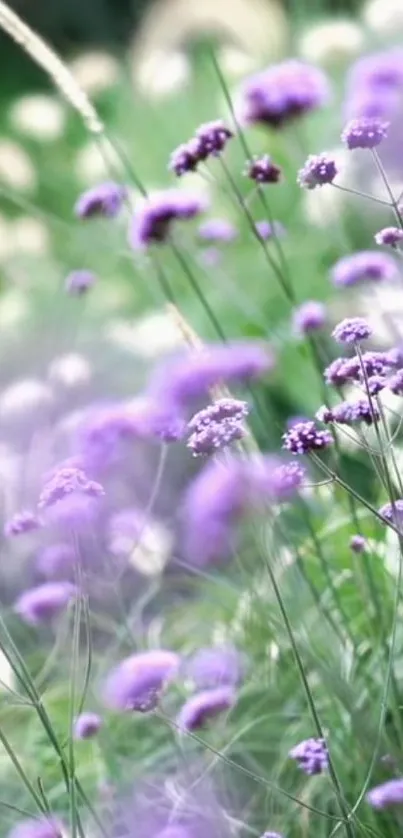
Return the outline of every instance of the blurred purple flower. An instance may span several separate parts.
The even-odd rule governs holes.
[[[192,450],[194,455],[209,455],[241,439],[245,436],[246,430],[244,421],[250,410],[246,402],[230,398],[222,398],[195,414],[188,424],[188,430],[190,434],[187,445]]]
[[[341,136],[342,140],[349,150],[360,149],[371,149],[377,147],[387,136],[387,132],[389,127],[389,123],[376,118],[362,118],[354,119],[349,122],[344,129]]]
[[[383,376],[379,375],[373,375],[366,379],[368,380],[361,382],[366,391],[367,387],[369,392],[371,396],[377,395],[385,388],[387,384],[387,380]]]
[[[327,78],[321,70],[298,60],[287,60],[272,66],[248,78],[243,84],[240,91],[239,116],[242,122],[247,124],[262,123],[275,128],[281,127],[290,120],[323,106],[329,100],[329,86]]]
[[[359,534],[356,534],[351,537],[350,542],[350,549],[355,553],[360,554],[365,552],[366,542],[363,536]]]
[[[202,148],[200,140],[197,138],[192,138],[191,140],[178,146],[171,154],[168,169],[172,171],[179,177],[189,172],[194,172],[203,158],[202,155]]]
[[[403,395],[403,370],[399,370],[387,380],[387,386],[390,391],[396,395]]]
[[[336,423],[346,425],[352,425],[362,421],[369,425],[379,421],[380,417],[379,410],[375,404],[371,405],[367,398],[363,398],[352,401],[345,401],[340,403],[331,409],[324,407],[320,408],[317,413],[317,418],[326,424],[335,422]]]
[[[177,717],[177,724],[180,729],[184,731],[193,731],[203,727],[206,722],[223,712],[232,708],[236,701],[236,692],[232,686],[222,686],[214,689],[206,690],[196,694],[187,699],[181,709]]]
[[[211,242],[219,242],[228,243],[233,241],[237,237],[238,233],[237,229],[232,223],[225,219],[217,218],[213,218],[207,220],[201,224],[198,229],[198,237],[204,241]]]
[[[42,550],[38,556],[36,562],[36,569],[44,576],[50,578],[65,578],[71,576],[73,570],[76,563],[76,554],[74,548],[69,544],[60,542],[49,545]]]
[[[335,159],[326,153],[322,153],[318,155],[310,155],[307,159],[304,165],[299,171],[297,177],[297,183],[303,188],[311,190],[324,185],[333,183],[338,171]]]
[[[328,750],[324,739],[320,739],[310,738],[301,742],[289,751],[289,758],[296,760],[302,771],[308,775],[314,775],[322,773],[328,766]]]
[[[403,231],[401,228],[390,226],[392,227],[386,227],[377,232],[374,237],[375,241],[378,245],[390,246],[393,248],[397,248],[397,247],[403,239]]]
[[[32,511],[24,510],[13,515],[11,519],[4,525],[4,534],[8,537],[17,536],[37,530],[41,525],[41,524],[37,517]]]
[[[65,834],[65,829],[63,824],[60,820],[51,816],[49,817],[40,817],[37,819],[29,819],[22,821],[18,824],[7,834],[7,838],[62,838]]]
[[[223,120],[216,120],[200,125],[196,131],[196,138],[200,144],[200,160],[206,160],[210,155],[218,156],[225,148],[229,140],[233,137],[233,133]]]
[[[393,779],[376,786],[367,793],[366,798],[367,802],[375,809],[383,809],[391,806],[403,804],[403,779],[399,778],[397,779]]]
[[[260,157],[255,157],[251,160],[247,162],[246,166],[245,175],[252,180],[259,184],[271,184],[278,183],[282,175],[281,168],[275,164],[273,162],[270,156],[266,154]]]
[[[134,250],[145,249],[154,243],[162,243],[168,239],[174,221],[189,220],[195,218],[208,208],[208,201],[199,194],[184,190],[172,188],[150,195],[142,201],[133,216],[129,234],[129,242]]]
[[[104,703],[111,709],[124,712],[136,711],[141,712],[147,712],[155,709],[166,684],[175,677],[179,669],[181,661],[179,655],[174,652],[166,650],[151,650],[146,652],[137,653],[121,661],[107,676],[102,693]]]
[[[266,220],[260,220],[255,223],[255,228],[260,238],[266,241],[272,238],[277,237],[275,238],[282,237],[287,233],[284,227],[279,221],[273,221],[272,223]]]
[[[78,740],[83,740],[92,738],[97,735],[102,725],[102,720],[100,716],[93,712],[82,712],[75,720],[73,730],[74,738]]]
[[[65,290],[70,294],[79,296],[85,294],[88,290],[94,286],[97,281],[97,278],[95,274],[88,270],[82,269],[73,271],[67,275],[65,282]]]
[[[368,339],[372,333],[370,328],[365,319],[358,317],[347,318],[338,323],[332,333],[332,337],[339,343],[343,344],[356,343]]]
[[[397,277],[397,266],[395,260],[387,254],[376,251],[360,251],[341,258],[333,267],[331,274],[331,278],[334,285],[341,287],[345,287],[352,286],[360,282],[389,280]]]
[[[262,468],[262,489],[273,502],[278,503],[290,501],[302,486],[306,477],[305,469],[297,462],[283,462],[277,457],[269,455],[263,459],[263,463],[258,467]]]
[[[323,303],[313,300],[309,300],[300,305],[294,312],[293,322],[295,333],[304,335],[322,329],[326,323],[327,317],[326,307]]]
[[[307,421],[295,425],[283,435],[283,447],[295,455],[308,453],[326,448],[333,443],[333,437],[329,431],[318,429],[313,421]]]
[[[185,663],[183,672],[186,679],[190,679],[194,686],[199,690],[210,689],[225,685],[230,686],[234,686],[238,684],[243,676],[244,662],[238,650],[234,646],[227,646],[207,647],[198,649]]]
[[[384,520],[387,523],[393,524],[399,531],[402,529],[403,521],[403,499],[396,499],[393,504],[391,503],[387,503],[378,509],[378,513]]]
[[[66,467],[55,471],[54,473],[44,485],[39,498],[38,507],[41,509],[50,507],[73,494],[85,495],[92,498],[98,498],[105,494],[103,487],[95,481],[89,479],[84,471],[79,468],[70,468]]]
[[[49,582],[26,591],[19,597],[14,606],[14,610],[24,622],[34,626],[50,620],[66,608],[69,603],[77,594],[77,588],[69,582],[64,581],[62,582]]]
[[[75,206],[75,214],[82,219],[87,219],[96,216],[104,216],[110,218],[115,217],[119,212],[127,195],[127,189],[123,186],[113,182],[104,182],[90,189],[81,195]]]

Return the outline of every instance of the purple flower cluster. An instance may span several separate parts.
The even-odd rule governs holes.
[[[261,157],[257,157],[247,162],[245,173],[247,177],[259,184],[269,184],[278,183],[281,178],[281,169],[274,163],[269,155],[264,155]]]
[[[349,358],[337,358],[324,370],[324,377],[327,383],[333,386],[340,387],[350,382],[354,382],[363,384],[364,378],[363,372],[370,384],[370,390],[371,394],[375,394],[386,386],[386,376],[395,368],[399,366],[399,362],[397,358],[389,352],[368,351],[363,353],[360,357],[356,356]]]
[[[176,723],[180,731],[193,731],[203,727],[208,720],[215,717],[223,712],[231,709],[234,705],[236,701],[236,692],[233,687],[224,685],[215,688],[202,691],[190,696],[183,705],[177,717]]]
[[[166,684],[176,676],[181,663],[180,657],[174,651],[156,649],[150,651],[137,653],[123,660],[113,669],[109,673],[103,686],[102,699],[106,706],[112,710],[124,712],[148,712],[156,708]]]
[[[288,60],[271,66],[247,79],[240,90],[239,105],[239,118],[245,124],[262,123],[274,128],[280,128],[291,120],[317,109],[327,103],[329,96],[329,85],[325,74],[318,68],[297,60]]]
[[[73,731],[74,738],[78,740],[83,740],[90,739],[97,735],[102,725],[102,720],[100,716],[93,712],[83,712],[75,719]]]
[[[200,239],[206,242],[214,242],[229,243],[236,239],[238,232],[236,228],[232,223],[225,219],[217,218],[213,218],[205,221],[200,224],[197,232]]]
[[[349,287],[364,282],[376,282],[394,279],[397,275],[397,266],[394,260],[390,255],[376,251],[362,251],[343,257],[334,265],[331,273],[331,277],[333,284],[339,287]]]
[[[30,625],[35,626],[43,622],[49,621],[60,614],[77,594],[77,588],[69,582],[62,581],[60,582],[49,582],[26,591],[18,598],[14,606],[14,610],[23,621]]]
[[[256,222],[255,227],[257,233],[260,238],[265,241],[269,240],[275,237],[283,237],[286,233],[284,226],[278,221],[269,222],[269,221],[263,219]]]
[[[360,422],[364,422],[369,425],[379,421],[380,417],[379,411],[375,405],[370,403],[367,399],[362,398],[354,401],[345,401],[337,405],[333,408],[323,407],[318,410],[317,414],[317,418],[326,424],[333,423],[348,425],[353,425]]]
[[[310,738],[301,742],[290,750],[289,754],[290,758],[296,760],[298,765],[305,774],[310,775],[320,774],[328,768],[328,750],[324,739]]]
[[[392,504],[391,502],[387,503],[377,510],[379,514],[383,519],[387,523],[393,524],[396,528],[401,529],[403,524],[403,499],[396,499]]]
[[[184,673],[185,678],[190,680],[196,689],[201,690],[206,690],[225,685],[236,686],[241,679],[243,672],[242,662],[238,650],[232,646],[219,646],[215,647],[205,647],[198,650],[189,658],[184,667]]]
[[[92,498],[99,498],[105,494],[103,487],[95,481],[89,479],[82,469],[66,467],[56,471],[45,484],[40,495],[39,500],[38,507],[42,509],[48,508],[69,496],[73,494],[85,495]]]
[[[327,317],[326,307],[323,303],[313,300],[309,300],[300,305],[294,312],[293,322],[295,333],[305,335],[317,331],[323,328],[326,323]]]
[[[223,398],[197,413],[188,424],[188,430],[190,434],[187,445],[196,456],[201,455],[208,455],[244,437],[246,432],[244,421],[249,411],[247,403],[231,398]]]
[[[382,246],[389,246],[396,249],[403,239],[403,231],[401,228],[390,226],[392,227],[386,227],[377,232],[374,237],[377,244]]]
[[[188,172],[195,171],[200,163],[205,161],[212,156],[219,156],[224,150],[229,140],[233,137],[233,133],[225,123],[221,120],[216,120],[199,126],[194,137],[174,150],[170,158],[169,169],[174,172],[177,176],[181,176]]]
[[[393,806],[403,804],[403,778],[398,778],[387,781],[373,788],[367,793],[366,798],[369,804],[376,809],[383,809]]]
[[[95,274],[88,270],[81,269],[70,272],[67,276],[65,282],[65,291],[73,296],[82,296],[96,284],[97,278]]]
[[[360,118],[351,120],[344,129],[341,136],[342,140],[349,150],[360,149],[372,149],[378,146],[387,136],[387,132],[390,124],[377,118]]]
[[[360,554],[365,552],[366,542],[363,536],[359,534],[356,534],[351,537],[350,542],[350,549],[355,553]]]
[[[303,167],[299,170],[297,178],[297,183],[303,188],[311,190],[333,182],[338,173],[338,169],[334,158],[326,153],[316,155],[310,155],[307,159]]]
[[[340,322],[334,329],[331,336],[339,343],[355,344],[367,339],[371,336],[372,332],[366,321],[362,318],[357,317],[353,318],[347,318]]]
[[[127,188],[114,182],[105,182],[94,187],[82,194],[78,200],[75,207],[75,214],[82,219],[86,219],[98,216],[103,216],[108,218],[112,218],[118,215],[124,202],[127,197]]]
[[[328,431],[317,428],[313,421],[298,422],[283,435],[283,448],[295,455],[300,454],[305,454],[326,448],[333,443],[333,439],[332,434]]]
[[[27,510],[15,514],[5,525],[4,532],[7,537],[17,536],[38,530],[40,523],[36,514]]]
[[[150,195],[141,202],[134,214],[129,231],[129,242],[134,250],[146,250],[150,245],[164,243],[168,239],[175,221],[191,220],[205,211],[209,205],[206,198],[197,193],[182,189],[171,188]]]
[[[346,118],[377,118],[383,120],[391,120],[398,113],[401,99],[401,92],[403,88],[403,49],[398,47],[388,49],[382,52],[374,53],[361,58],[353,64],[347,79],[347,92],[345,106]]]

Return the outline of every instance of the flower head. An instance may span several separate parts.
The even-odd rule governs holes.
[[[377,147],[387,136],[387,132],[389,127],[389,123],[374,117],[375,118],[364,118],[354,119],[349,122],[344,129],[341,136],[342,140],[349,150],[360,149],[371,149]]]
[[[376,809],[383,809],[391,806],[403,804],[403,779],[399,778],[390,780],[379,785],[370,790],[366,795],[366,799],[371,806]]]
[[[322,329],[326,322],[327,316],[326,308],[324,304],[318,301],[313,300],[309,300],[300,305],[294,312],[293,322],[296,333],[304,335]]]
[[[45,484],[40,495],[38,505],[39,508],[47,508],[52,506],[70,495],[75,494],[85,495],[92,498],[99,498],[105,494],[103,487],[95,481],[89,479],[83,470],[79,468],[65,467],[56,471]]]
[[[33,512],[25,510],[15,514],[5,525],[4,534],[8,537],[17,536],[37,530],[41,526],[37,516]]]
[[[52,619],[65,609],[69,603],[77,593],[76,587],[69,582],[63,581],[59,582],[49,582],[24,592],[18,599],[14,606],[14,610],[24,622],[34,626]]]
[[[324,407],[320,408],[316,415],[318,419],[326,424],[334,422],[338,424],[348,425],[352,425],[362,421],[369,425],[379,421],[380,417],[379,411],[376,405],[370,403],[365,397],[354,401],[345,401],[340,403],[331,409]]]
[[[396,249],[403,239],[403,231],[401,228],[392,226],[390,227],[386,227],[377,232],[374,237],[375,238],[375,242],[379,245],[389,246]]]
[[[274,164],[269,155],[264,155],[261,157],[256,157],[247,163],[245,174],[252,180],[260,184],[278,183],[281,178],[281,168]]]
[[[321,774],[328,766],[328,751],[324,739],[310,738],[301,742],[293,748],[289,753],[290,758],[296,760],[303,772],[309,775]]]
[[[245,123],[263,123],[275,128],[281,127],[290,120],[316,109],[326,103],[329,97],[329,88],[328,81],[324,73],[317,68],[306,63],[296,60],[288,60],[269,67],[246,80],[241,90],[240,99],[240,118]]]
[[[221,120],[216,120],[200,125],[196,131],[196,138],[200,145],[200,151],[201,159],[206,160],[210,155],[217,156],[224,150],[229,140],[233,137],[233,133],[225,123]]]
[[[195,687],[201,690],[210,689],[225,685],[230,685],[234,686],[241,680],[243,668],[240,653],[232,646],[219,646],[198,649],[185,664],[184,673],[186,678],[190,679]]]
[[[65,281],[65,290],[73,296],[79,296],[84,294],[95,285],[97,278],[95,274],[91,271],[82,269],[83,270],[76,270],[69,273]]]
[[[166,650],[152,650],[135,654],[123,660],[109,673],[104,684],[103,695],[104,704],[113,710],[127,712],[133,711],[147,712],[155,708],[166,684],[175,676],[180,666],[180,657],[174,652]]]
[[[350,549],[355,553],[360,554],[365,551],[366,542],[363,536],[359,534],[356,534],[351,537],[350,542]]]
[[[276,503],[290,501],[296,494],[303,484],[306,477],[305,469],[297,462],[286,462],[282,463],[280,459],[270,455],[265,457],[263,462],[264,474],[262,482],[262,487],[266,492],[268,497]]]
[[[293,454],[304,454],[323,449],[332,444],[333,438],[329,431],[318,429],[313,421],[309,421],[296,424],[283,435],[283,448],[289,451]]]
[[[403,499],[396,499],[393,504],[391,503],[387,503],[380,508],[378,510],[379,515],[383,518],[385,523],[389,523],[393,525],[400,530],[402,529],[403,521]]]
[[[177,717],[177,724],[179,728],[184,731],[191,731],[196,730],[203,726],[208,720],[231,708],[235,704],[236,698],[236,694],[233,686],[223,686],[203,691],[187,699]]]
[[[167,240],[172,228],[173,222],[193,219],[207,209],[207,200],[199,194],[184,190],[171,188],[164,191],[154,193],[145,198],[138,207],[132,220],[129,236],[130,243],[134,250],[145,249],[154,243],[162,243]]]
[[[18,824],[7,834],[7,838],[62,838],[65,833],[64,826],[60,820],[52,817],[41,817],[37,819],[30,819],[22,821]]]
[[[102,720],[100,716],[93,712],[82,712],[75,720],[73,730],[74,738],[80,740],[93,738],[99,731],[102,725]]]
[[[112,182],[104,182],[92,188],[81,195],[75,206],[75,214],[82,219],[87,219],[96,216],[104,216],[110,218],[117,216],[127,195],[127,189],[122,185]]]
[[[400,369],[391,376],[387,381],[387,386],[390,391],[396,395],[403,395],[403,370]]]
[[[282,224],[278,221],[269,222],[269,221],[263,219],[255,223],[255,228],[257,233],[259,237],[265,241],[274,238],[283,237],[286,233],[286,231]]]
[[[334,158],[326,153],[316,155],[310,155],[306,161],[304,167],[299,170],[297,178],[298,184],[303,188],[311,190],[324,185],[333,183],[335,178],[338,173],[338,169]]]
[[[168,168],[172,171],[179,177],[189,172],[195,171],[202,158],[202,153],[200,140],[196,138],[192,138],[191,140],[178,146],[171,154]]]
[[[211,242],[219,242],[228,243],[233,241],[239,233],[232,223],[225,219],[217,218],[207,220],[201,224],[198,229],[198,237],[204,241]]]
[[[335,328],[332,333],[332,337],[339,343],[357,343],[367,339],[371,336],[372,332],[366,321],[362,318],[356,317],[354,318],[347,318],[340,322]]]
[[[242,401],[230,398],[223,398],[195,414],[188,425],[188,429],[191,433],[188,440],[188,447],[193,451],[194,455],[208,455],[242,438],[245,434],[245,428],[244,421],[249,411],[247,403]]]
[[[334,285],[341,287],[347,287],[355,285],[362,282],[374,282],[393,279],[397,273],[397,267],[395,261],[390,255],[376,251],[361,251],[341,258],[334,266],[331,273],[331,278]]]

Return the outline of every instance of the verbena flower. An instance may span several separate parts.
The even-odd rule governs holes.
[[[75,206],[75,213],[79,218],[86,219],[96,216],[104,216],[110,218],[117,216],[127,196],[127,188],[121,185],[113,182],[105,182],[94,187],[83,193],[78,200]]]
[[[328,766],[328,750],[324,739],[318,738],[310,738],[301,742],[289,751],[290,758],[296,760],[302,771],[308,775],[314,775],[322,773]]]
[[[333,438],[329,431],[318,429],[313,421],[309,421],[296,424],[283,435],[283,448],[289,451],[293,454],[304,454],[323,449],[332,444]]]
[[[398,778],[387,781],[375,787],[368,792],[366,796],[366,799],[371,806],[376,809],[383,809],[391,806],[403,804],[403,778]]]
[[[341,403],[330,409],[326,407],[320,408],[316,417],[326,424],[334,422],[338,424],[349,425],[353,425],[362,421],[369,425],[380,420],[380,416],[379,411],[376,405],[372,404],[365,398],[352,401],[346,401]]]
[[[396,499],[393,504],[388,502],[384,505],[378,509],[379,515],[383,518],[386,523],[391,523],[400,530],[403,524],[403,499]]]
[[[329,154],[324,153],[317,155],[310,155],[307,159],[304,165],[299,171],[297,177],[297,183],[303,188],[311,190],[324,185],[333,183],[338,171],[335,159]]]
[[[403,395],[403,370],[398,370],[396,373],[387,379],[387,386],[390,391],[396,395]]]
[[[342,257],[333,267],[331,273],[331,278],[334,285],[341,287],[347,287],[355,285],[362,282],[375,282],[393,279],[397,274],[397,267],[393,257],[387,254],[376,251],[360,251],[344,257]]]
[[[363,536],[359,534],[356,534],[351,537],[350,542],[350,549],[355,553],[360,554],[365,552],[366,542]]]
[[[327,314],[325,305],[319,301],[309,300],[300,305],[294,312],[293,321],[294,328],[297,333],[304,335],[309,334],[318,330],[322,329],[326,322],[327,318]]]
[[[238,232],[235,226],[228,220],[219,218],[213,218],[205,221],[198,226],[198,235],[203,241],[229,243],[233,241],[237,237]]]
[[[172,152],[169,164],[169,169],[174,172],[177,176],[181,176],[188,172],[195,171],[200,163],[205,161],[211,156],[219,156],[224,150],[229,140],[233,137],[233,133],[225,123],[221,120],[216,120],[200,125],[196,131],[196,135],[187,142],[182,144]]]
[[[22,821],[18,824],[7,834],[7,838],[62,838],[65,834],[65,828],[62,822],[58,819],[51,816],[42,816],[36,819],[27,819]]]
[[[403,231],[401,228],[390,226],[392,227],[386,227],[377,232],[374,237],[375,241],[378,245],[390,246],[396,249],[403,239]]]
[[[327,78],[323,72],[317,68],[306,63],[296,60],[288,60],[271,66],[247,79],[240,90],[239,114],[241,121],[248,124],[263,123],[275,128],[281,127],[290,120],[310,112],[324,105],[329,100],[329,86]]]
[[[269,184],[278,183],[281,178],[281,168],[275,164],[273,162],[270,156],[266,154],[260,157],[256,157],[246,163],[245,175],[255,182],[262,184]]]
[[[350,380],[351,376],[351,366],[349,363],[350,359],[342,358],[336,358],[324,371],[324,375],[325,381],[329,384],[337,387],[342,386]],[[358,366],[356,371],[358,373]]]
[[[372,332],[367,322],[363,318],[357,317],[352,318],[347,318],[337,324],[332,333],[332,337],[339,343],[357,343],[367,339],[371,336]]]
[[[141,202],[135,212],[130,226],[129,241],[134,250],[145,249],[155,243],[159,244],[164,242],[168,239],[174,222],[193,219],[205,211],[209,205],[206,198],[195,192],[171,188],[150,195]]]
[[[272,455],[267,455],[262,462],[257,464],[258,473],[257,477],[260,478],[262,490],[266,493],[268,498],[277,504],[291,500],[302,486],[306,477],[306,472],[303,466],[297,462],[281,462],[280,458]]]
[[[33,626],[51,620],[67,607],[70,602],[77,594],[77,588],[69,582],[63,581],[59,582],[49,582],[26,591],[19,597],[14,606],[15,611],[23,621]]]
[[[188,424],[188,430],[190,434],[187,445],[193,451],[194,455],[208,455],[244,437],[246,432],[244,420],[250,411],[246,402],[230,398],[222,398],[194,415]]]
[[[74,738],[79,740],[90,739],[97,735],[102,725],[102,720],[100,716],[93,712],[83,712],[75,719],[73,729]]]
[[[40,526],[40,522],[37,516],[33,512],[26,510],[14,514],[11,519],[6,522],[4,529],[4,534],[8,537],[22,535],[37,530]]]
[[[99,498],[105,494],[103,487],[97,482],[89,479],[84,471],[79,468],[70,468],[66,467],[58,470],[53,474],[45,484],[40,495],[38,505],[39,508],[47,508],[57,503],[72,494],[78,494],[85,495],[92,498]]]
[[[206,722],[225,711],[228,711],[235,704],[236,698],[236,692],[232,686],[222,686],[214,689],[206,690],[196,694],[187,699],[180,711],[177,717],[176,722],[179,728],[184,731],[194,731],[204,726]]]
[[[181,661],[179,655],[171,651],[158,649],[135,654],[121,661],[107,676],[102,693],[104,703],[111,709],[118,711],[128,712],[132,711],[147,712],[155,708],[167,683],[174,678],[179,669]]]
[[[199,649],[187,660],[184,666],[184,675],[186,679],[190,679],[194,686],[199,690],[211,689],[219,686],[228,685],[236,686],[242,678],[243,672],[243,661],[239,652],[234,646],[226,646],[208,647]]]
[[[168,168],[172,171],[179,177],[189,172],[195,171],[202,159],[202,149],[200,141],[196,138],[192,138],[191,140],[178,146],[171,154]]]
[[[374,375],[367,378],[366,382],[361,382],[366,391],[367,387],[371,396],[378,395],[386,387],[387,383],[387,379],[380,375]]]
[[[73,271],[68,274],[65,281],[65,290],[73,296],[75,295],[80,296],[84,294],[92,288],[97,283],[97,278],[95,274],[88,270],[83,269]]]
[[[377,147],[387,136],[387,132],[389,127],[389,123],[376,118],[359,118],[352,120],[347,124],[342,133],[341,138],[349,150],[360,149],[371,149]]]
[[[76,554],[72,546],[67,543],[60,542],[48,545],[40,552],[36,560],[36,567],[40,574],[48,578],[65,578],[71,576],[76,562]]]
[[[278,221],[269,222],[269,221],[263,219],[255,223],[255,228],[260,238],[266,241],[271,239],[275,237],[277,238],[285,236],[286,231],[283,225]]]

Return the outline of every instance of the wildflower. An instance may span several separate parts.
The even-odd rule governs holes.
[[[393,248],[397,248],[397,247],[403,239],[403,231],[401,228],[390,226],[392,227],[386,227],[377,232],[374,237],[376,243],[379,245],[391,246]]]
[[[327,317],[325,304],[314,300],[309,300],[300,305],[295,311],[293,321],[295,331],[300,334],[305,335],[318,330],[322,329],[326,322]]]
[[[196,131],[196,138],[200,145],[200,155],[203,160],[207,159],[210,155],[217,156],[224,150],[229,140],[233,137],[233,133],[222,120],[216,120],[200,125]]]
[[[166,404],[183,408],[194,399],[204,396],[216,385],[220,383],[233,384],[257,378],[272,368],[274,360],[269,348],[263,344],[251,341],[235,342],[224,345],[211,345],[198,352],[190,352],[182,354],[172,361],[158,369],[151,381],[151,392],[154,398]]]
[[[203,691],[191,697],[185,702],[178,715],[177,720],[177,724],[180,729],[184,731],[191,731],[196,730],[201,727],[210,719],[229,709],[235,704],[236,698],[235,690],[230,686],[223,686],[212,689]]]
[[[74,738],[80,740],[93,738],[99,731],[102,725],[102,720],[100,716],[93,712],[83,712],[75,719],[73,731]]]
[[[387,781],[375,787],[368,792],[366,796],[366,799],[371,806],[376,809],[383,809],[395,805],[401,805],[403,802],[403,779],[400,778]]]
[[[374,375],[367,378],[366,383],[364,381],[363,384],[371,396],[377,395],[385,388],[387,381],[383,376],[379,375]]]
[[[34,531],[40,527],[40,523],[36,515],[29,511],[23,511],[15,514],[4,526],[4,533],[7,537],[16,536]]]
[[[60,577],[64,578],[71,574],[76,562],[76,555],[72,546],[61,542],[48,545],[39,555],[36,562],[37,570],[44,576],[50,578]]]
[[[68,582],[65,581],[61,582],[49,582],[31,589],[25,592],[19,597],[14,606],[15,611],[23,621],[33,626],[50,620],[64,610],[77,592],[76,587]]]
[[[366,321],[362,318],[357,317],[355,318],[347,318],[340,322],[335,328],[332,333],[332,337],[339,343],[356,343],[367,339],[372,335],[371,330]]]
[[[396,362],[395,356],[389,352],[368,351],[361,354],[361,358],[355,356],[349,360],[353,377],[355,370],[357,370],[356,376],[362,376],[362,369],[364,369],[367,377],[371,377],[375,375],[385,375],[389,370],[395,366]]]
[[[351,378],[351,368],[350,359],[342,358],[337,358],[325,369],[324,374],[325,381],[330,385],[338,387],[342,386],[348,382]],[[356,371],[358,373],[358,365]]]
[[[174,221],[187,220],[193,219],[207,209],[206,199],[199,194],[183,190],[170,188],[150,195],[142,201],[134,215],[131,224],[129,236],[130,243],[134,250],[144,249],[155,243],[162,243],[168,239]]]
[[[378,509],[379,515],[383,518],[385,523],[389,523],[392,524],[400,530],[403,523],[403,499],[398,499],[391,503],[387,503]]]
[[[210,242],[219,242],[228,243],[234,240],[238,234],[237,230],[232,223],[225,219],[215,218],[206,221],[201,224],[198,229],[198,235],[200,239]]]
[[[244,420],[249,411],[248,406],[246,402],[230,398],[222,398],[194,415],[188,425],[188,429],[191,433],[187,445],[193,451],[194,455],[211,454],[217,450],[227,446],[232,442],[241,439],[245,434]]]
[[[366,544],[365,539],[362,535],[356,534],[351,537],[350,542],[350,549],[355,553],[360,554],[364,552]]]
[[[113,182],[106,182],[98,185],[83,193],[80,197],[75,206],[75,214],[82,219],[87,219],[96,216],[103,216],[109,218],[117,216],[120,211],[124,201],[127,196],[127,189],[121,185]]]
[[[332,444],[333,438],[330,432],[326,430],[321,430],[316,427],[314,421],[309,421],[296,424],[283,435],[283,448],[294,454],[303,454],[322,449],[327,447]]]
[[[40,495],[38,505],[39,508],[47,508],[55,504],[69,495],[77,493],[89,496],[93,498],[97,498],[104,495],[104,490],[102,486],[95,481],[89,479],[83,470],[79,468],[70,468],[66,467],[56,471],[45,484]]]
[[[294,462],[286,463],[282,463],[275,457],[267,456],[264,461],[264,466],[266,473],[263,483],[263,487],[273,501],[277,503],[291,500],[302,486],[306,476],[305,469],[298,463]]]
[[[299,170],[297,178],[297,183],[303,188],[311,190],[324,185],[333,183],[335,178],[338,173],[338,169],[334,158],[326,153],[316,155],[310,155],[307,159],[304,167]]]
[[[83,295],[95,285],[97,281],[97,277],[92,271],[82,269],[84,270],[76,270],[69,273],[66,278],[65,283],[65,291],[73,296],[79,296]]]
[[[301,742],[293,748],[289,753],[290,758],[296,760],[303,772],[309,775],[321,774],[328,766],[328,750],[324,739],[318,738],[310,738]]]
[[[255,223],[255,229],[259,237],[265,241],[275,237],[276,238],[285,236],[286,231],[282,224],[278,221],[273,221],[272,223],[266,220],[260,220]]]
[[[387,380],[387,386],[390,391],[396,395],[403,395],[403,370],[399,370]]]
[[[329,97],[329,87],[326,75],[319,69],[306,63],[296,60],[288,60],[271,66],[247,79],[241,90],[240,97],[240,116],[242,121],[247,124],[262,123],[275,128],[281,127],[292,119],[305,114],[320,107],[326,103]]]
[[[179,177],[189,172],[195,171],[202,158],[202,153],[200,140],[196,138],[193,138],[189,141],[179,146],[172,152],[168,168],[172,171]]]
[[[108,675],[103,690],[103,699],[106,705],[113,710],[127,712],[133,711],[148,712],[156,707],[165,686],[176,674],[180,665],[180,657],[174,652],[166,650],[152,650],[135,654],[121,661]]]
[[[351,120],[344,129],[341,136],[342,140],[349,150],[358,149],[372,149],[378,146],[387,136],[387,132],[390,124],[377,118],[360,118]]]
[[[8,833],[7,838],[62,838],[65,834],[65,829],[63,823],[58,819],[46,816],[35,819],[29,819],[22,821],[18,824]]]
[[[256,157],[247,163],[245,174],[252,180],[260,184],[278,183],[281,177],[281,169],[277,165],[273,163],[269,155],[264,155],[261,157]]]
[[[357,399],[359,400],[342,402],[331,409],[324,407],[320,408],[316,415],[322,421],[326,424],[334,422],[339,424],[350,425],[363,421],[369,425],[380,420],[380,415],[377,407],[369,402],[368,399]]]
[[[387,254],[376,251],[361,251],[341,258],[334,266],[332,270],[331,277],[333,284],[340,287],[349,287],[361,282],[372,281],[376,282],[393,279],[397,273],[397,267],[393,258]]]
[[[190,679],[195,687],[202,690],[215,688],[219,686],[228,685],[234,686],[240,681],[242,674],[242,666],[241,657],[237,649],[232,646],[218,646],[214,647],[201,648],[195,652],[185,664],[184,673],[185,677]]]

